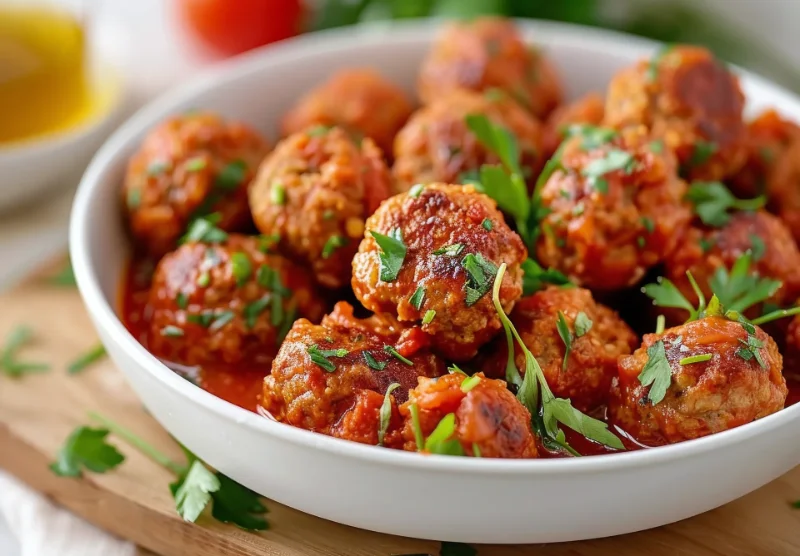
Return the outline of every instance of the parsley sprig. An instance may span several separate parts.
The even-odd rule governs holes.
[[[33,362],[21,361],[18,356],[18,352],[33,339],[33,330],[26,326],[20,325],[13,329],[9,334],[6,339],[5,345],[0,349],[0,374],[15,378],[32,373],[49,371],[50,367],[48,364]]]
[[[621,440],[608,430],[607,424],[584,414],[573,407],[570,400],[555,397],[547,382],[540,365],[525,344],[501,306],[499,298],[499,291],[506,268],[505,262],[498,270],[493,289],[493,302],[504,329],[508,345],[508,357],[506,371],[506,380],[518,388],[517,398],[531,413],[533,426],[546,446],[564,450],[574,455],[579,455],[566,441],[564,433],[558,425],[561,424],[581,434],[588,439],[619,450],[624,450]],[[517,342],[525,357],[525,375],[523,379],[515,363],[514,339]]]
[[[379,255],[380,265],[380,280],[386,282],[394,281],[397,277],[404,261],[407,251],[407,247],[404,243],[400,228],[395,228],[386,235],[373,231],[369,232],[375,240],[381,251]]]
[[[169,485],[179,515],[186,521],[194,522],[210,504],[212,517],[221,522],[232,523],[243,529],[252,531],[268,529],[268,525],[263,515],[267,511],[259,495],[220,473],[213,471],[193,453],[181,445],[187,460],[185,464],[177,462],[128,429],[106,417],[90,411],[89,418],[100,424],[101,428],[78,427],[68,438],[50,469],[59,476],[80,477],[85,469],[99,474],[110,471],[124,462],[125,456],[113,445],[106,440],[109,433],[123,440],[159,465],[172,472],[177,480]]]
[[[695,181],[689,188],[685,198],[694,206],[694,211],[705,225],[713,227],[722,227],[730,221],[731,211],[753,211],[764,207],[766,203],[766,197],[762,195],[751,199],[740,199],[734,196],[726,186],[720,182],[703,182]]]
[[[579,312],[574,321],[574,335],[570,330],[562,311],[558,311],[556,322],[557,331],[565,346],[565,352],[562,364],[562,371],[566,371],[569,357],[572,350],[574,340],[583,336],[591,329],[593,323],[583,311]]]

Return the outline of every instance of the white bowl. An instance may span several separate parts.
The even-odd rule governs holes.
[[[74,186],[99,147],[119,122],[124,104],[122,81],[108,60],[98,60],[92,69],[91,83],[92,93],[97,100],[95,111],[84,121],[64,130],[21,141],[0,146],[0,176],[4,177],[0,187],[0,210],[7,210],[20,204],[40,198],[51,188]]]
[[[217,398],[177,376],[144,349],[126,330],[115,313],[118,287],[129,248],[118,211],[119,190],[125,163],[147,130],[169,115],[199,106],[242,119],[266,131],[274,131],[278,119],[301,93],[338,69],[370,64],[410,90],[421,60],[436,33],[439,24],[414,22],[402,25],[347,29],[303,37],[235,60],[150,104],[127,122],[100,150],[84,177],[75,200],[70,236],[71,254],[80,291],[103,342],[148,409],[169,432],[214,467],[264,496],[311,514],[356,527],[418,538],[481,543],[537,543],[575,540],[621,534],[670,523],[717,507],[764,485],[800,463],[800,444],[797,440],[800,404],[751,424],[724,433],[671,446],[616,455],[554,460],[495,460],[422,455],[373,447],[328,437],[267,420]],[[560,70],[572,95],[593,89],[603,90],[613,72],[654,51],[653,43],[618,34],[574,26],[520,22],[529,38],[543,44]],[[775,105],[790,117],[800,120],[800,100],[754,75],[743,73],[743,84],[753,110]]]

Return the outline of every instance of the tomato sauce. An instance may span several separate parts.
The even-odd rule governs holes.
[[[243,369],[241,365],[229,365],[221,364],[190,367],[165,361],[165,364],[183,377],[216,396],[248,410],[257,412],[265,374],[263,370]],[[129,265],[120,292],[120,313],[127,330],[147,349],[147,318],[149,289],[155,265],[152,260],[144,258],[135,258]],[[613,453],[618,451],[596,443],[569,429],[564,429],[567,442],[582,455],[601,455]],[[787,383],[789,390],[786,406],[792,405],[800,401],[800,381],[787,377]],[[615,428],[614,432],[621,438],[627,451],[647,448],[629,437],[622,431]],[[540,458],[564,457],[558,453],[552,453],[540,446]],[[411,346],[404,346],[407,350]]]

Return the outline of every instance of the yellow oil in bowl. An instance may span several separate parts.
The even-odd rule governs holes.
[[[61,131],[83,122],[94,113],[94,104],[88,78],[86,48],[84,31],[79,21],[70,14],[44,8],[14,7],[0,5],[0,145],[29,139]]]

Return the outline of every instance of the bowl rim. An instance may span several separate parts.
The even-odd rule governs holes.
[[[297,37],[235,57],[205,71],[188,82],[161,95],[134,113],[99,149],[82,178],[73,202],[69,233],[70,253],[77,284],[85,305],[98,327],[105,330],[112,342],[141,370],[187,401],[236,425],[285,442],[368,463],[445,473],[467,472],[473,475],[500,474],[507,476],[564,475],[625,470],[633,467],[660,465],[727,447],[770,432],[800,418],[800,403],[758,420],[720,433],[671,445],[599,456],[546,459],[490,459],[464,458],[391,450],[327,436],[274,421],[234,405],[198,387],[176,374],[145,349],[128,331],[102,291],[96,271],[92,268],[89,241],[94,229],[91,213],[97,190],[103,187],[103,176],[138,135],[186,100],[213,88],[215,83],[233,81],[260,68],[273,57],[302,58],[311,54],[324,42],[326,49],[349,48],[360,40],[365,48],[370,40],[417,43],[428,39],[443,20],[433,19],[425,21],[384,22],[334,29]],[[621,53],[642,57],[652,52],[660,43],[618,32],[570,24],[529,20],[516,20],[524,35],[534,34],[546,48],[552,43],[602,50],[606,54]],[[785,98],[800,111],[800,99],[785,89],[750,72],[735,68],[745,81]]]

